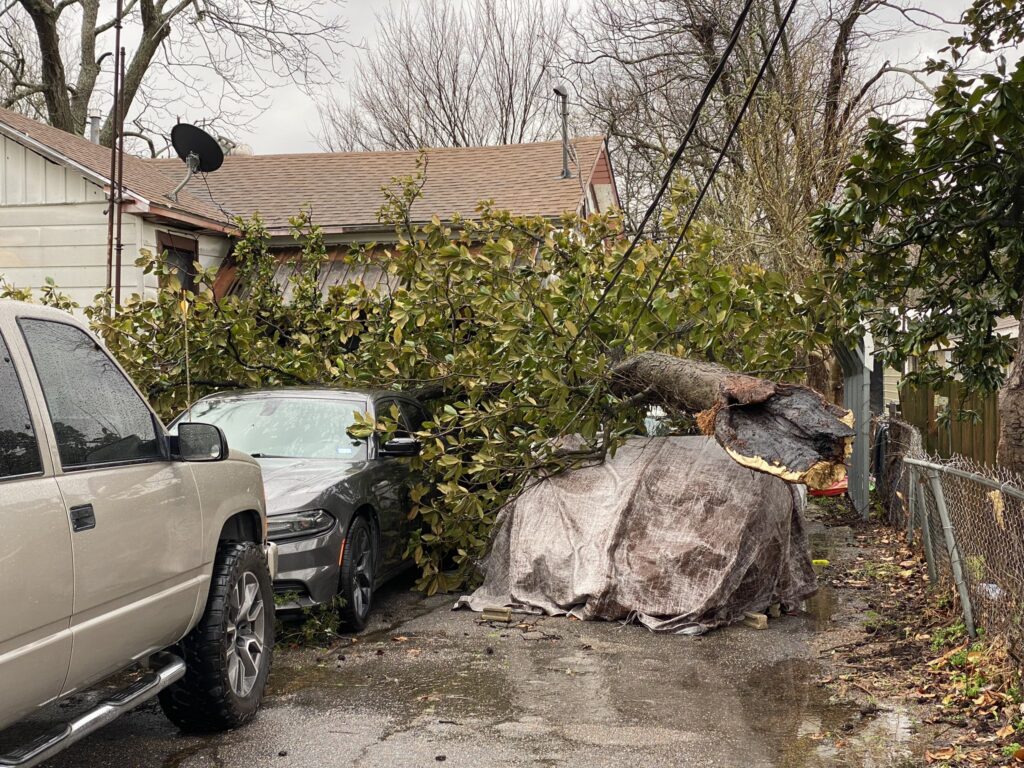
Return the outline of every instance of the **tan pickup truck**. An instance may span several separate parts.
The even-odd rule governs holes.
[[[241,726],[256,714],[269,672],[274,636],[273,576],[276,571],[276,547],[267,543],[264,493],[259,465],[245,454],[230,451],[219,428],[197,423],[182,424],[171,438],[144,398],[94,335],[65,312],[0,300],[0,729],[40,707],[137,665],[141,673],[122,690],[64,726],[0,757],[0,768],[35,765],[139,703],[158,695],[165,712],[182,730],[209,731]]]

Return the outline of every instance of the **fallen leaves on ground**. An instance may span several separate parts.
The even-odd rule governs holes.
[[[839,590],[855,590],[856,600],[865,605],[863,634],[853,640],[821,651],[837,668],[828,685],[855,688],[872,697],[902,699],[933,708],[926,721],[942,729],[943,738],[925,753],[926,763],[953,768],[982,765],[1024,765],[1024,698],[1020,677],[1003,643],[973,642],[966,637],[951,585],[930,586],[924,556],[907,546],[905,533],[879,524],[854,524],[855,541],[862,554],[854,559],[832,563],[820,579]]]

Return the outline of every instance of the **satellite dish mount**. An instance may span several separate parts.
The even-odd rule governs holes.
[[[188,167],[184,178],[168,197],[176,203],[178,194],[187,184],[193,175],[198,172],[211,173],[220,168],[223,162],[224,154],[218,142],[212,136],[196,126],[185,123],[178,123],[171,129],[171,143],[177,155]]]

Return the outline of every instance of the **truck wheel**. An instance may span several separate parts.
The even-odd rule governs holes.
[[[345,551],[340,571],[339,595],[343,601],[339,609],[342,621],[353,631],[358,632],[365,628],[371,608],[375,578],[375,562],[374,539],[370,525],[364,517],[356,517],[351,524],[347,537]]]
[[[259,546],[251,542],[223,542],[218,549],[206,610],[199,623],[180,644],[186,664],[186,676],[160,694],[160,703],[165,714],[182,730],[190,732],[216,732],[241,726],[253,718],[260,704],[270,670],[274,637],[274,604],[272,587],[266,560]]]

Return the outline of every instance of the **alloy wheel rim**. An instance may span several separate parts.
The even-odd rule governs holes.
[[[246,697],[253,689],[261,670],[264,652],[266,616],[259,580],[254,573],[246,570],[236,582],[229,596],[226,641],[228,680],[233,692],[240,697]]]
[[[353,555],[355,559],[355,567],[352,579],[353,608],[358,616],[363,617],[368,613],[372,596],[372,552],[368,533],[365,529],[361,529],[356,540]]]

